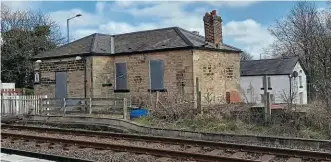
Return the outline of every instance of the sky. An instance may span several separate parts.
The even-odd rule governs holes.
[[[177,26],[192,31],[197,31],[204,36],[203,19],[204,14],[213,10],[217,10],[217,14],[223,18],[223,42],[241,49],[253,55],[254,59],[258,59],[263,52],[263,49],[268,47],[275,39],[267,30],[274,25],[276,20],[286,17],[295,3],[294,1],[249,1],[244,1],[145,1],[20,1],[7,1],[3,3],[15,10],[29,9],[46,13],[61,27],[62,34],[66,37],[66,19],[81,13],[82,16],[70,20],[70,40],[76,40],[93,33],[116,34],[145,30]],[[325,2],[315,2],[319,9],[325,8]]]

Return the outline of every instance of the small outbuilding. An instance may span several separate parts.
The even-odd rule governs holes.
[[[267,76],[267,80],[268,90],[270,93],[271,102],[275,104],[287,103],[292,98],[294,104],[307,104],[307,92],[306,73],[297,57],[291,57],[293,58],[275,59],[251,60],[245,61],[241,61],[240,66],[241,76],[240,80],[241,92],[241,98],[244,102],[249,103],[263,103],[263,96],[264,92],[263,87],[263,76]]]

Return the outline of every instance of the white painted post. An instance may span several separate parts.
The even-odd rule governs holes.
[[[49,115],[49,107],[47,106],[46,111],[47,111],[47,115]],[[48,99],[45,103],[45,105],[50,105],[49,104],[49,100]],[[44,98],[47,98],[47,95],[45,95]]]
[[[63,98],[63,111],[64,115],[63,113],[64,116],[66,112],[66,100],[67,99]]]
[[[127,103],[127,99],[125,98],[123,98],[123,114],[124,120],[128,120],[128,116]]]
[[[89,114],[92,114],[92,98],[89,98]]]

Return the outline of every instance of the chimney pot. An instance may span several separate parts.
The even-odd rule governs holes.
[[[212,15],[216,16],[217,15],[217,11],[215,10],[213,10],[212,13]]]

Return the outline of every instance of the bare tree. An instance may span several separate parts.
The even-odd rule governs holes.
[[[252,60],[253,58],[253,56],[246,52],[242,52],[240,55],[240,60],[243,61],[248,60]]]
[[[64,39],[61,34],[58,25],[49,18],[48,16],[41,12],[33,12],[29,10],[14,11],[2,3],[1,8],[1,34],[3,41],[1,48],[1,52],[2,58],[1,62],[2,82],[15,82],[17,87],[21,88],[25,88],[32,87],[33,83],[33,65],[31,59],[34,56],[46,50],[54,48],[58,45],[62,43]]]
[[[329,17],[330,8],[322,12],[317,10],[314,2],[306,2],[300,1],[295,5],[286,18],[277,21],[275,26],[270,29],[271,34],[275,36],[277,40],[270,48],[269,53],[275,57],[298,56],[302,62],[304,67],[307,71],[308,89],[309,99],[314,98],[312,94],[316,94],[316,90],[312,87],[318,88],[323,100],[330,111],[331,109],[331,83],[329,82],[331,78],[331,36],[330,15]]]

